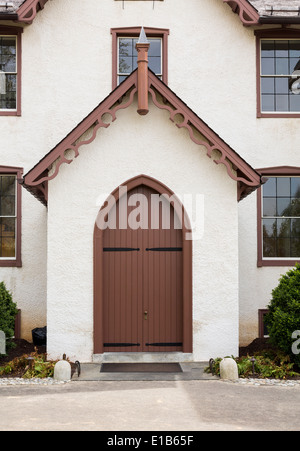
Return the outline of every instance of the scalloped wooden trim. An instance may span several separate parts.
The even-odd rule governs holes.
[[[240,19],[245,26],[258,25],[259,23],[259,17],[260,17],[257,10],[246,0],[223,0],[223,2],[228,4],[231,8],[233,12],[238,14]]]
[[[249,165],[204,122],[152,72],[148,69],[148,90],[152,98],[153,104],[160,109],[169,111],[170,119],[179,128],[186,128],[192,141],[206,150],[207,156],[217,164],[223,164],[226,168],[227,173],[238,185],[238,201],[243,198],[261,185],[261,176]],[[118,110],[127,108],[133,103],[134,97],[138,89],[138,71],[136,70],[120,85],[67,136],[34,167],[24,178],[24,186],[46,205],[47,183],[56,177],[62,164],[69,164],[79,156],[79,148],[83,145],[89,144],[95,139],[97,132],[100,128],[106,128],[111,125],[101,120],[105,114],[109,114],[114,122]],[[175,122],[175,115],[181,115],[184,119],[179,124]],[[92,133],[88,139],[81,139],[89,129]],[[220,158],[213,157],[213,151],[218,151]],[[56,164],[53,172],[48,172],[54,162]],[[195,130],[200,134],[200,138],[195,136]],[[74,154],[72,158],[69,154],[71,149]],[[125,95],[130,96],[123,101]]]
[[[18,14],[18,21],[24,23],[31,24],[35,18],[39,10],[43,9],[48,0],[26,0],[20,7],[17,12]]]

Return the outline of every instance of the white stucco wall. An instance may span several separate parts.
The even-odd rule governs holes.
[[[94,142],[81,148],[80,156],[69,165],[61,167],[59,174],[49,185],[48,229],[48,351],[52,357],[58,357],[65,353],[72,359],[91,362],[93,350],[93,230],[99,207],[99,198],[103,199],[118,186],[134,176],[145,174],[158,179],[179,195],[204,195],[204,233],[202,238],[193,242],[193,326],[194,352],[192,356],[181,357],[198,360],[206,360],[213,356],[227,354],[236,354],[238,345],[238,246],[237,239],[238,227],[236,193],[236,183],[228,176],[224,167],[215,165],[202,148],[191,141],[186,131],[180,130],[168,119],[169,115],[152,106],[148,115],[141,118],[136,111],[137,105],[133,105],[128,109],[117,113],[118,119],[107,130],[101,129]]]
[[[124,2],[109,0],[54,0],[48,2],[31,25],[25,25],[22,37],[22,117],[0,117],[0,165],[22,166],[25,173],[30,169],[93,109],[111,90],[112,61],[111,56],[112,43],[110,29],[115,27],[146,26],[170,29],[168,40],[168,75],[170,88],[253,167],[284,165],[300,166],[298,153],[299,133],[298,119],[256,119],[256,66],[255,39],[252,27],[243,27],[239,18],[222,0],[198,1],[166,0],[158,2],[128,1]],[[22,329],[24,338],[31,339],[31,328],[44,325],[46,321],[46,212],[44,207],[24,190],[23,205],[22,268],[0,268],[0,280],[4,280],[23,312]],[[270,291],[286,268],[256,268],[256,219],[255,194],[239,204],[240,241],[240,281],[241,341],[245,344],[257,336],[257,309],[267,306]],[[112,189],[127,177],[124,173],[111,182]]]

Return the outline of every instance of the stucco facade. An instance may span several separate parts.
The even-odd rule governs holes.
[[[150,111],[146,117],[139,116],[136,111],[136,98],[130,107],[117,112],[117,120],[106,129],[99,130],[94,141],[80,149],[80,155],[69,165],[61,165],[58,176],[48,182],[48,208],[22,189],[22,267],[0,267],[0,280],[4,280],[22,312],[22,337],[30,341],[33,327],[48,326],[48,344],[50,356],[56,357],[65,353],[71,358],[87,361],[93,360],[93,229],[101,201],[119,185],[134,176],[145,174],[157,179],[179,194],[200,194],[203,200],[203,237],[193,243],[193,338],[194,352],[187,359],[204,360],[221,355],[237,354],[239,345],[246,345],[258,336],[258,310],[266,307],[279,277],[288,267],[257,267],[257,224],[256,191],[237,203],[237,183],[229,177],[224,165],[216,165],[205,154],[205,150],[191,141],[187,130],[180,130],[170,122],[168,113],[156,108],[149,97]],[[169,88],[254,169],[275,166],[300,166],[297,150],[299,133],[298,118],[257,118],[256,44],[255,29],[261,29],[260,25],[244,26],[237,14],[222,0],[199,1],[190,0],[184,4],[179,0],[143,1],[88,0],[85,7],[80,0],[54,0],[46,2],[31,23],[14,23],[8,20],[1,20],[1,26],[22,26],[22,81],[21,116],[0,116],[1,151],[0,165],[23,167],[24,175],[74,129],[112,90],[112,28],[139,27],[153,27],[169,30],[167,63]],[[264,26],[281,28],[280,23]],[[293,29],[300,30],[299,24],[292,24]]]

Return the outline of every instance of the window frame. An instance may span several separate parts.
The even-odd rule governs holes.
[[[4,166],[0,166],[0,176],[5,175],[14,175],[16,178],[16,237],[15,235],[16,244],[15,242],[16,255],[14,258],[8,257],[7,258],[3,257],[0,258],[0,267],[22,267],[21,254],[21,243],[22,229],[21,231],[22,223],[22,199],[21,192],[22,188],[20,183],[17,181],[22,179],[23,172],[23,168],[18,167]]]
[[[17,80],[16,87],[17,85],[16,102],[16,109],[6,110],[0,110],[0,116],[21,116],[21,88],[22,66],[22,58],[21,35],[23,31],[23,28],[19,27],[4,26],[0,26],[0,36],[12,36],[16,38],[16,70],[17,68],[16,76]]]
[[[276,28],[274,29],[262,30],[258,30],[254,31],[256,38],[256,64],[257,104],[257,118],[300,118],[300,112],[262,112],[261,107],[261,40],[300,40],[300,29],[288,29],[284,28],[280,29]]]
[[[135,38],[140,36],[141,27],[126,27],[124,28],[112,28],[110,31],[112,35],[112,89],[115,89],[118,85],[118,38],[123,37]],[[148,38],[162,38],[162,75],[161,80],[166,84],[168,84],[168,41],[169,29],[156,28],[144,27],[145,32]]]
[[[300,262],[300,257],[298,259],[278,257],[268,258],[263,257],[263,245],[262,222],[263,214],[262,205],[262,187],[257,188],[257,267],[270,266],[288,266],[286,267],[294,266],[296,262]],[[300,167],[282,166],[278,167],[261,168],[256,170],[264,177],[300,177]]]

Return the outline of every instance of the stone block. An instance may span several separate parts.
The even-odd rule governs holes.
[[[69,362],[65,360],[61,360],[55,364],[54,371],[54,379],[57,380],[64,381],[71,380],[71,366]]]
[[[224,358],[220,363],[220,378],[223,379],[236,380],[239,378],[238,373],[238,369],[237,364],[234,359],[230,358]]]

